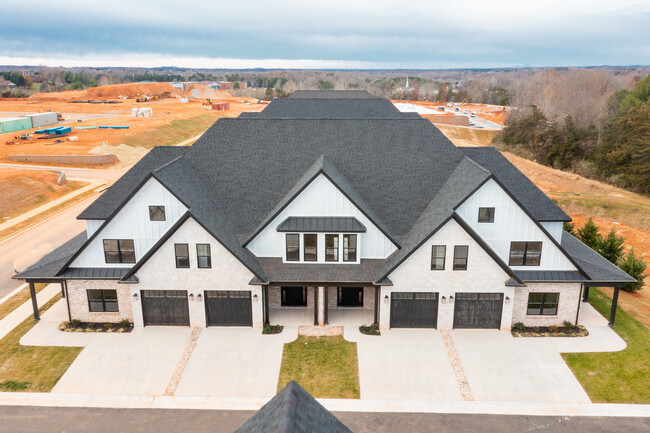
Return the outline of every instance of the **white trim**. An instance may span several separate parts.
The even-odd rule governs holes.
[[[364,233],[330,232],[283,232],[283,254],[282,259],[285,264],[326,264],[330,265],[353,264],[360,264],[361,256],[360,252],[361,236]],[[343,235],[353,235],[357,236],[356,257],[356,261],[343,261]],[[313,234],[317,236],[317,261],[304,261],[304,235]],[[339,235],[338,253],[339,261],[325,261],[326,254],[325,235]],[[299,254],[300,260],[292,261],[287,260],[287,247],[286,243],[287,235],[299,235]]]

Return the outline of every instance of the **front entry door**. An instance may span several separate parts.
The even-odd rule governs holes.
[[[338,287],[338,296],[337,305],[345,307],[363,307],[363,287]]]
[[[307,295],[305,287],[281,287],[281,306],[307,306]]]

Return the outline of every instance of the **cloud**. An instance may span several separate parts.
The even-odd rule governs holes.
[[[109,2],[85,2],[60,0],[16,2],[3,6],[3,17],[9,17],[0,28],[1,55],[6,59],[24,59],[25,63],[58,61],[61,65],[76,61],[107,62],[112,65],[153,66],[144,62],[184,61],[179,66],[210,63],[234,68],[241,64],[266,65],[284,61],[285,67],[310,67],[314,65],[359,68],[391,67],[412,68],[621,64],[647,63],[650,56],[650,2],[630,0],[609,1],[591,0],[523,2],[519,1],[412,1],[402,4],[380,0],[311,2],[288,0],[271,2],[244,0],[238,2],[113,0]]]

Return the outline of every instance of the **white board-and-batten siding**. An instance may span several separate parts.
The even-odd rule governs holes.
[[[247,245],[248,249],[258,257],[284,257],[285,243],[284,239],[285,233],[277,231],[277,227],[288,217],[309,217],[313,216],[322,217],[355,217],[366,227],[367,231],[359,235],[359,251],[361,259],[378,258],[386,258],[396,250],[396,246],[326,177],[320,174]]]
[[[186,211],[187,209],[172,193],[155,179],[151,177],[127,202],[113,219],[102,225],[103,220],[87,220],[87,231],[89,235],[100,229],[97,237],[93,239],[72,263],[70,267],[131,267],[134,263],[105,263],[103,244],[103,239],[133,239],[137,262],[169,229]],[[150,221],[149,212],[149,206],[161,205],[165,207],[165,221]]]
[[[510,245],[512,241],[542,241],[541,262],[539,266],[512,266],[512,270],[577,270],[571,262],[544,232],[508,194],[498,183],[490,179],[469,197],[456,211],[490,246],[505,262],[509,263]],[[494,223],[478,223],[478,213],[479,207],[495,207]],[[554,237],[561,238],[562,222],[555,222],[541,225]]]

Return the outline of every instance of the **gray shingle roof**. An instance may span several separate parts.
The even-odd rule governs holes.
[[[494,174],[495,176],[531,214],[537,221],[571,221],[570,217],[510,162],[494,147],[460,147],[459,149],[466,155],[480,165]]]
[[[363,99],[374,99],[374,97],[368,92],[364,90],[296,90],[290,95],[289,99]]]
[[[254,117],[261,118],[276,118],[309,119],[315,118],[326,119],[383,118],[389,119],[408,118],[419,118],[418,113],[401,113],[393,104],[381,99],[323,99],[315,103],[310,99],[277,99],[272,102]]]
[[[235,433],[353,433],[347,427],[326,409],[299,385],[293,380],[276,395],[270,400],[255,414],[244,423]]]
[[[567,232],[563,231],[561,240],[561,244],[567,253],[571,256],[587,275],[592,283],[600,282],[603,283],[616,283],[635,282],[636,280],[576,238]]]
[[[84,231],[46,255],[36,263],[30,266],[23,271],[16,274],[12,278],[16,279],[39,278],[55,278],[57,273],[87,240],[87,232]]]
[[[357,219],[353,217],[290,217],[285,220],[277,227],[277,231],[282,232],[338,232],[357,233],[366,231],[366,227]]]
[[[259,258],[258,260],[261,265],[268,280],[275,283],[293,282],[316,283],[372,283],[376,281],[379,272],[385,260],[377,259],[364,259],[360,260],[360,264],[325,264],[283,263],[282,258]]]

